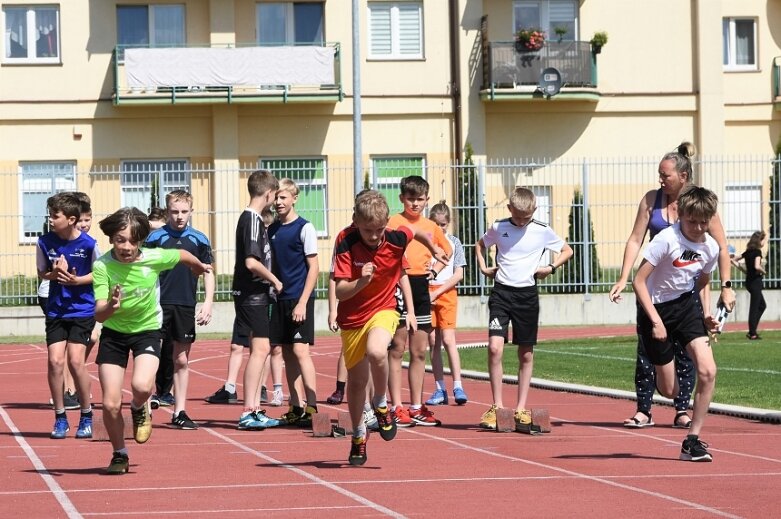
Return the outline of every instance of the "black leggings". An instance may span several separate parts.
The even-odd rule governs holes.
[[[750,300],[748,316],[748,331],[749,335],[757,335],[757,329],[760,319],[767,307],[762,291],[763,282],[762,277],[757,277],[752,280],[747,282],[746,285],[747,290],[750,294]]]
[[[645,349],[640,341],[638,341],[635,377],[635,382],[637,401],[637,411],[642,412],[650,416],[653,396],[656,389],[655,376],[655,368],[648,358]],[[674,406],[677,411],[684,411],[688,409],[690,400],[695,384],[695,373],[694,364],[687,354],[684,348],[675,343],[675,362],[679,385],[679,393],[674,399]]]

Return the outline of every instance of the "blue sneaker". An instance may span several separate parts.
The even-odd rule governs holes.
[[[62,439],[66,438],[67,433],[69,430],[69,426],[67,416],[63,414],[60,416],[56,416],[54,427],[51,433],[50,437],[53,439]]]
[[[425,403],[427,405],[448,405],[448,398],[447,394],[444,390],[440,389],[436,389],[432,395]]]
[[[465,405],[468,401],[467,395],[461,387],[457,387],[459,388],[454,388],[453,392],[455,401],[457,405]]]
[[[175,399],[173,395],[169,392],[159,396],[158,399],[160,407],[169,407],[175,405]]]
[[[265,411],[246,412],[240,417],[238,425],[238,430],[262,430],[271,427],[275,427],[280,425],[284,422],[266,416]]]
[[[92,416],[82,414],[80,418],[79,424],[75,436],[79,439],[87,439],[92,438]]]

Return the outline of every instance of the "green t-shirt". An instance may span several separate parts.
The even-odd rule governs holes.
[[[153,248],[151,249],[140,249],[140,257],[134,263],[123,263],[113,258],[111,250],[94,262],[92,271],[95,300],[108,300],[115,285],[121,285],[121,298],[119,308],[103,323],[106,328],[122,333],[132,334],[161,329],[162,323],[162,311],[159,301],[160,294],[159,275],[161,271],[172,269],[179,261],[181,252],[177,249],[169,249]]]

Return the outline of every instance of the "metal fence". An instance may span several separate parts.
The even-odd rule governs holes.
[[[549,224],[575,249],[575,256],[562,270],[540,283],[542,292],[590,293],[607,291],[619,275],[624,246],[631,229],[641,196],[657,186],[659,157],[557,159],[529,158],[493,159],[460,166],[427,164],[423,158],[407,157],[396,160],[381,159],[364,166],[365,183],[386,193],[392,211],[399,211],[398,182],[403,176],[419,173],[430,183],[430,205],[445,199],[453,210],[451,230],[464,243],[468,264],[460,291],[469,294],[484,294],[490,284],[476,269],[473,246],[492,221],[509,216],[505,205],[514,186],[530,187],[538,197],[536,218]],[[208,235],[213,243],[218,283],[218,298],[229,299],[235,249],[235,224],[248,199],[245,180],[257,164],[231,169],[217,169],[210,165],[196,165],[183,161],[137,161],[79,171],[75,163],[22,163],[16,171],[0,172],[0,180],[6,187],[0,214],[0,304],[34,304],[36,291],[35,244],[46,223],[46,198],[56,191],[71,190],[85,191],[92,199],[94,225],[90,234],[97,238],[103,252],[110,246],[98,227],[99,220],[123,205],[134,205],[147,212],[153,205],[165,205],[165,194],[172,189],[187,189],[195,196],[193,225]],[[696,182],[717,192],[720,202],[719,211],[730,242],[740,253],[753,230],[768,230],[771,209],[781,207],[778,189],[771,189],[774,169],[781,164],[779,158],[745,157],[706,157],[695,163]],[[297,207],[299,214],[313,222],[319,235],[320,278],[317,288],[318,297],[325,297],[334,235],[350,222],[354,181],[352,166],[328,164],[325,159],[274,159],[258,165],[272,168],[277,176],[295,179],[301,190]],[[770,265],[780,264],[781,236],[770,232]],[[781,282],[778,272],[770,269],[769,284]],[[743,275],[736,271],[732,279],[741,280]]]

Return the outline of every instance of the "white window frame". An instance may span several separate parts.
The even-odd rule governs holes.
[[[326,158],[322,156],[285,156],[283,157],[260,157],[258,163],[260,169],[267,169],[272,171],[278,178],[290,178],[295,182],[299,189],[299,201],[303,192],[307,191],[307,188],[314,188],[322,193],[322,203],[320,209],[322,222],[322,226],[318,227],[318,223],[309,218],[300,209],[296,211],[312,223],[315,228],[318,237],[324,237],[328,236],[328,167]],[[307,181],[297,178],[295,166],[286,169],[274,168],[275,163],[284,162],[295,164],[297,162],[303,163],[309,161],[318,162],[323,172],[323,177],[312,179]],[[312,169],[303,166],[301,169]],[[314,210],[311,208],[307,208],[309,211]]]
[[[557,41],[558,37],[551,26],[551,15],[550,8],[552,3],[568,3],[573,5],[574,18],[572,22],[574,26],[574,34],[568,34],[562,39],[565,41],[578,41],[579,35],[579,3],[575,0],[517,0],[513,1],[512,31],[513,36],[520,28],[526,29],[531,27],[520,27],[519,22],[516,18],[516,7],[529,6],[535,6],[539,9],[540,15],[539,26],[535,27],[540,29],[545,33],[546,41]]]
[[[419,60],[424,58],[424,34],[423,3],[419,1],[396,1],[392,2],[382,1],[368,1],[367,6],[368,58],[376,60]],[[401,48],[400,21],[401,7],[408,8],[416,8],[418,15],[418,51],[414,53],[403,53]],[[373,42],[376,36],[373,32],[373,19],[378,15],[380,10],[389,10],[390,52],[382,54],[373,52]]]
[[[4,4],[2,10],[2,25],[4,33],[3,46],[2,63],[15,64],[61,64],[61,39],[60,16],[60,9],[59,5],[53,4]],[[37,47],[36,9],[54,9],[56,12],[56,20],[54,29],[56,36],[56,49],[57,55],[52,57],[44,57],[30,56],[30,52],[35,52]],[[11,35],[6,26],[7,21],[6,8],[26,8],[26,40],[28,55],[25,57],[8,57],[7,54],[11,44]]]
[[[32,235],[27,235],[24,227],[25,217],[35,217],[39,215],[24,215],[24,201],[25,195],[34,194],[48,194],[47,198],[57,193],[65,191],[76,191],[77,185],[76,163],[72,161],[25,161],[18,164],[18,204],[20,214],[18,232],[20,244],[35,244],[39,236],[43,234],[43,230],[47,220],[48,214],[45,203],[37,210],[44,219],[39,233]],[[24,170],[27,165],[44,166],[50,166],[54,168],[63,168],[63,172],[70,168],[72,179],[52,175],[50,178],[41,178],[25,179]],[[58,170],[53,169],[53,174]]]
[[[295,4],[300,2],[289,1],[289,2],[282,1],[280,2],[260,2],[256,4],[255,17],[256,22],[255,25],[256,36],[255,38],[257,43],[266,45],[271,44],[284,44],[293,45],[297,43],[321,43],[325,41],[325,29],[324,25],[325,21],[325,6],[324,2],[308,2],[311,3],[317,3],[321,4],[323,19],[320,26],[321,42],[297,42],[295,31]],[[260,15],[261,5],[280,4],[285,8],[284,20],[285,30],[284,41],[262,42],[261,39],[261,13]]]
[[[747,17],[725,17],[722,24],[723,40],[723,66],[725,71],[754,71],[758,70],[759,57],[758,56],[758,44],[757,21],[755,18]],[[749,64],[737,64],[737,47],[736,22],[752,22],[753,40],[752,42],[754,62]]]
[[[191,192],[192,175],[188,159],[173,158],[171,159],[144,159],[122,160],[120,168],[120,186],[121,206],[133,205],[128,201],[131,192],[141,192],[145,194],[146,200],[150,201],[151,191],[153,186],[152,175],[164,174],[158,183],[158,202],[161,207],[165,207],[165,195],[171,191],[181,189]],[[184,174],[185,182],[177,182],[176,179],[165,178],[165,173]],[[131,175],[150,175],[148,181],[136,182]],[[150,208],[145,206],[137,208],[145,212],[149,212]]]
[[[727,238],[748,238],[754,232],[762,229],[762,184],[745,182],[743,183],[727,183],[724,188],[724,192],[719,211],[722,215],[722,220]]]

